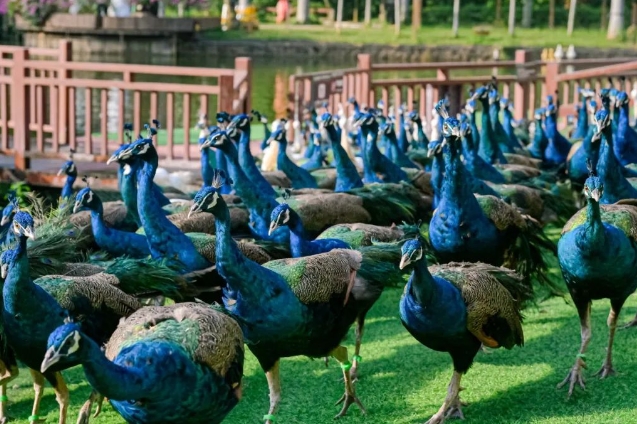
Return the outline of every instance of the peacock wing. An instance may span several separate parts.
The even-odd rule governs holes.
[[[169,215],[168,218],[175,226],[185,233],[202,233],[215,234],[215,219],[213,214],[207,213],[201,213],[193,215],[189,217],[187,212],[180,212],[180,213]]]
[[[497,197],[489,195],[475,195],[476,198],[483,212],[494,224],[498,230],[503,231],[513,226],[519,228],[526,228],[526,223],[524,217],[512,206]]]
[[[633,241],[637,241],[637,205],[621,201],[617,203],[609,205],[601,205],[601,217],[602,221],[612,225],[620,230]]]
[[[509,349],[516,345],[523,345],[524,339],[522,327],[521,303],[532,298],[532,292],[525,285],[522,278],[510,270],[503,268],[481,263],[451,263],[443,265],[438,265],[429,268],[432,275],[442,278],[450,282],[460,289],[467,308],[467,329],[484,343],[483,334],[496,341],[498,345]]]
[[[308,232],[315,233],[322,231],[330,226],[342,223],[371,222],[371,216],[363,206],[363,201],[358,197],[353,195],[342,193],[327,193],[315,195],[302,195],[292,197],[287,201],[291,208],[297,212],[304,224],[305,228]]]
[[[361,254],[355,250],[343,249],[336,249],[326,253],[300,258],[291,258],[272,261],[262,265],[266,268],[279,274],[288,284],[301,303],[305,304],[320,303],[327,303],[334,297],[345,297],[354,273],[360,269],[362,258]]]

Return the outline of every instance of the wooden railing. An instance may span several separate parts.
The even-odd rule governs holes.
[[[82,161],[103,161],[124,141],[122,131],[124,121],[133,123],[135,135],[141,131],[144,123],[159,117],[162,125],[159,150],[161,159],[165,161],[192,161],[198,158],[197,140],[192,140],[190,130],[194,127],[199,114],[226,111],[235,113],[251,111],[251,60],[247,58],[235,58],[235,69],[221,69],[100,63],[72,62],[71,42],[62,41],[58,49],[47,49],[0,46],[0,154],[14,156],[16,169],[28,170],[31,158],[66,158],[70,148],[77,151],[76,159]],[[184,78],[197,81],[185,83],[164,81]]]
[[[490,81],[495,74],[501,96],[513,102],[516,119],[533,117],[533,110],[541,105],[547,94],[553,94],[558,88],[561,101],[560,116],[566,116],[574,113],[574,103],[578,101],[577,86],[585,87],[587,83],[592,87],[607,86],[602,83],[603,77],[633,72],[637,75],[637,62],[633,62],[634,58],[590,59],[565,60],[558,62],[530,61],[530,51],[516,50],[514,60],[478,62],[449,62],[386,64],[373,64],[370,55],[362,54],[357,57],[357,68],[293,75],[289,81],[289,106],[297,119],[301,117],[302,111],[309,104],[316,106],[328,101],[330,110],[335,113],[339,104],[349,113],[352,107],[346,101],[352,96],[362,105],[376,105],[382,98],[384,113],[388,112],[389,106],[406,104],[409,109],[413,108],[429,120],[435,103],[444,96],[448,96],[452,114],[459,111],[469,95],[469,91]],[[632,87],[633,76],[627,75],[626,86]],[[610,64],[605,71],[598,72],[596,67]]]

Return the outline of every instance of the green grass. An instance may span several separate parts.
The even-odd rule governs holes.
[[[605,321],[608,310],[608,301],[597,302],[593,309],[593,337],[588,351],[587,392],[578,389],[570,401],[565,400],[565,390],[556,391],[555,385],[562,380],[572,365],[579,343],[579,322],[574,307],[560,299],[552,299],[526,312],[525,330],[526,346],[509,351],[498,349],[489,354],[479,353],[473,367],[463,380],[463,399],[470,404],[463,409],[469,424],[517,423],[586,424],[634,422],[637,410],[634,400],[634,382],[637,378],[637,358],[634,353],[637,342],[637,329],[617,332],[613,362],[620,374],[601,381],[593,376],[603,361],[607,336]],[[452,369],[449,355],[428,350],[414,340],[403,328],[398,317],[398,304],[402,289],[388,289],[369,314],[362,352],[361,379],[357,384],[358,395],[369,412],[365,418],[355,406],[341,422],[345,424],[378,423],[414,424],[423,422],[438,409],[444,397]],[[338,410],[334,403],[343,392],[339,368],[333,360],[326,369],[322,361],[300,357],[281,360],[282,400],[278,417],[280,423],[293,424],[329,423]],[[229,424],[258,423],[268,408],[268,390],[266,380],[254,357],[248,352],[245,366],[244,397],[225,422]],[[29,374],[22,368],[20,377],[10,384],[9,395],[11,402],[8,412],[15,422],[25,423],[30,413],[32,392]],[[76,368],[65,373],[70,386],[72,403],[69,414],[69,422],[75,422],[80,406],[90,393],[80,368]],[[47,387],[40,412],[48,422],[56,422],[57,406],[52,389]],[[102,415],[94,422],[102,424],[123,423],[122,419],[106,404]],[[623,321],[631,319],[637,309],[637,298],[632,296],[623,312]],[[352,356],[353,338],[351,333],[346,342]]]
[[[539,28],[535,29],[518,28],[513,38],[508,35],[507,28],[499,27],[492,27],[489,35],[481,36],[474,33],[473,27],[461,27],[457,38],[452,38],[451,27],[423,27],[414,39],[411,27],[404,27],[396,37],[393,27],[377,28],[343,29],[339,35],[332,27],[317,25],[313,26],[287,25],[285,26],[268,26],[257,31],[251,32],[237,30],[226,32],[217,31],[208,33],[207,36],[212,39],[229,40],[305,40],[319,42],[339,42],[357,44],[390,44],[459,45],[490,45],[502,47],[516,46],[553,47],[557,44],[593,47],[635,47],[634,39],[630,35],[628,41],[614,40],[606,40],[606,33],[599,30],[576,30],[571,37],[567,36],[565,27],[552,30]]]

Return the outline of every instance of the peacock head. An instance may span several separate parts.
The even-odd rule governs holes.
[[[223,130],[219,130],[210,134],[208,138],[204,142],[199,145],[200,151],[210,147],[220,148],[229,144],[232,143],[229,136],[227,132]]]
[[[501,98],[500,101],[500,105],[503,110],[508,109],[512,107],[512,103],[506,98]]]
[[[393,124],[389,122],[386,122],[381,125],[380,124],[379,131],[378,130],[379,135],[383,135],[388,136],[392,134],[394,130],[393,128]]]
[[[460,125],[460,136],[463,138],[465,138],[471,135],[471,125],[467,122],[462,122]]]
[[[251,115],[257,119],[260,123],[264,124],[268,124],[268,117],[262,114],[258,111],[256,110],[252,110],[251,113]]]
[[[55,329],[49,336],[47,344],[47,350],[41,365],[41,372],[43,373],[50,369],[52,366],[57,365],[62,368],[68,364],[81,362],[84,351],[83,347],[86,342],[80,328],[77,324],[69,322]]]
[[[623,91],[619,91],[621,92],[618,92],[616,97],[615,100],[615,107],[621,107],[625,106],[629,104],[629,97],[627,93]]]
[[[85,209],[93,210],[96,208],[98,200],[97,195],[92,191],[90,187],[85,187],[78,192],[72,213],[76,213],[82,210],[87,210]]]
[[[442,140],[434,140],[429,142],[428,146],[427,157],[431,157],[442,154],[442,146],[443,148]]]
[[[442,130],[443,141],[442,144],[443,146],[448,143],[455,141],[461,137],[460,122],[456,118],[450,117],[446,117],[443,123]]]
[[[488,98],[490,93],[489,94],[490,87],[488,86],[483,86],[476,89],[471,98],[472,99],[474,100],[479,99],[486,99]]]
[[[274,208],[271,214],[271,220],[269,228],[269,236],[277,229],[282,226],[286,226],[290,219],[290,206],[286,203],[281,203]]]
[[[59,176],[63,174],[67,176],[73,177],[77,177],[77,170],[76,166],[73,161],[74,160],[69,160],[61,167],[57,174]]]
[[[400,262],[399,267],[401,270],[410,264],[418,261],[425,257],[422,244],[418,237],[407,241],[403,245],[401,251],[402,256]]]
[[[588,105],[588,113],[594,116],[597,110],[597,102],[593,100],[591,100]]]
[[[3,252],[0,256],[0,276],[2,279],[6,279],[8,273],[11,268],[16,262],[20,252],[16,249],[8,249]]]
[[[35,224],[33,218],[28,212],[22,211],[17,211],[13,219],[12,228],[17,237],[25,237],[34,240],[35,238],[35,230],[34,232]]]
[[[583,191],[586,198],[598,202],[603,195],[604,185],[600,178],[594,175],[590,175],[585,182]]]
[[[489,104],[498,104],[499,100],[500,100],[497,89],[491,88],[488,93]]]
[[[334,118],[331,114],[326,112],[321,115],[320,120],[320,126],[323,128],[330,128],[334,126],[335,126],[335,122]]]
[[[579,88],[579,93],[582,98],[586,99],[590,99],[595,97],[595,91],[590,89],[591,88]]]
[[[415,123],[419,123],[421,119],[417,111],[413,111],[409,113],[408,117],[411,122]]]
[[[152,138],[141,138],[136,141],[126,146],[127,147],[122,146],[111,156],[107,162],[107,165],[116,161],[120,162],[129,161],[136,157],[142,159],[149,156],[151,154],[156,154],[156,151],[152,143]]]
[[[216,119],[217,123],[224,127],[231,121],[231,117],[230,116],[227,112],[221,111],[223,112],[218,112],[216,115]]]
[[[233,131],[238,130],[243,132],[249,129],[252,117],[245,114],[239,114],[233,118],[227,126],[226,131],[232,130]]]
[[[369,113],[358,113],[354,115],[354,123],[356,126],[365,127],[369,127],[376,123],[376,118],[373,114]]]
[[[545,112],[543,108],[539,108],[535,110],[534,114],[534,118],[535,120],[539,120],[541,121],[545,113]]]
[[[597,128],[596,131],[591,140],[592,142],[596,142],[600,140],[603,134],[607,131],[611,131],[611,116],[608,110],[604,109],[601,109],[595,113],[594,118],[594,122]]]
[[[232,181],[222,170],[214,169],[212,183],[211,185],[202,187],[195,196],[193,200],[193,204],[189,210],[188,217],[203,211],[214,213],[218,209],[226,206],[219,190],[223,185],[231,185]]]
[[[545,115],[546,117],[550,117],[550,116],[554,117],[555,116],[557,112],[557,108],[555,104],[551,103],[544,109]]]
[[[4,226],[10,222],[13,218],[18,209],[19,202],[17,197],[12,192],[9,197],[9,203],[3,208],[2,213],[2,217],[0,223],[1,226]]]
[[[279,126],[276,130],[272,132],[270,137],[268,140],[268,144],[269,144],[274,141],[278,142],[282,145],[285,146],[287,145],[286,130],[283,126]]]
[[[476,111],[476,100],[472,98],[471,98],[466,102],[465,106],[465,110],[467,112],[465,113],[472,114]]]

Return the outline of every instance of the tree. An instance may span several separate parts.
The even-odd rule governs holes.
[[[608,29],[607,36],[608,39],[615,39],[622,35],[624,28],[624,16],[625,0],[611,0],[610,7],[610,16]]]
[[[372,1],[370,0],[365,0],[365,6],[364,19],[365,25],[369,26],[371,23],[371,17]]]
[[[422,15],[422,0],[413,0],[412,9],[412,25],[413,37],[416,38],[421,27]]]
[[[555,0],[549,0],[549,11],[548,26],[551,30],[552,29],[554,28],[555,18]]]
[[[308,22],[309,16],[309,0],[298,0],[297,9],[297,22],[301,24],[304,24]]]
[[[568,20],[567,31],[567,35],[571,37],[574,27],[575,14],[576,8],[577,0],[570,0],[569,11]]]
[[[502,9],[502,0],[496,0],[495,7],[495,23],[498,24],[502,21],[501,11]]]
[[[453,9],[453,17],[452,32],[454,37],[458,37],[459,25],[460,2],[460,1],[461,0],[454,0]]]
[[[514,35],[515,27],[515,14],[516,0],[510,0],[509,5],[508,31],[509,35],[513,36]]]
[[[609,0],[602,0],[601,7],[601,16],[600,27],[603,31],[607,29],[608,17],[608,8],[607,1]]]
[[[394,0],[394,16],[395,30],[395,34],[398,35],[400,34],[401,24],[401,5],[402,1],[400,0]]]
[[[337,10],[336,23],[337,32],[340,32],[341,28],[341,25],[343,17],[343,0],[338,0],[337,6]]]
[[[522,27],[526,28],[530,28],[532,25],[533,4],[533,0],[524,0],[523,9],[522,21],[521,23]]]

